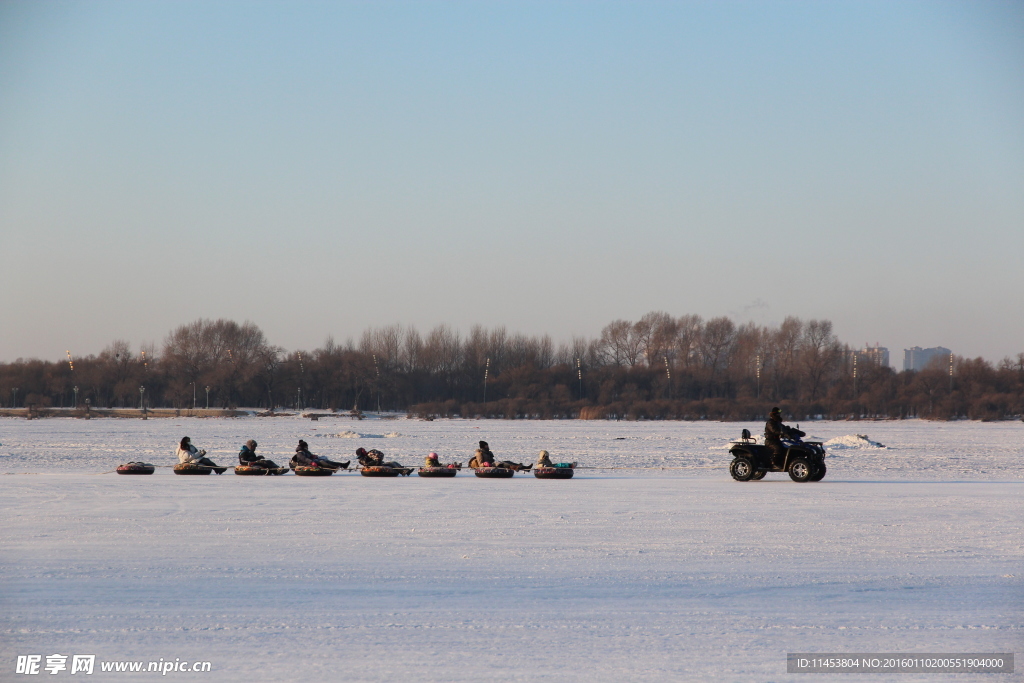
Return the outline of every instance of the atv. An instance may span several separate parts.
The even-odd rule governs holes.
[[[732,442],[729,453],[734,457],[729,467],[730,474],[737,481],[761,480],[769,472],[788,472],[792,480],[799,483],[810,481],[818,482],[826,475],[825,450],[821,442],[802,441],[801,437],[807,435],[798,429],[789,428],[789,438],[782,440],[785,451],[782,463],[774,463],[772,451],[766,446],[757,443],[756,438],[751,438],[749,430],[743,428],[740,440]]]

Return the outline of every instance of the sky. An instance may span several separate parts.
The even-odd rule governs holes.
[[[1024,2],[967,2],[26,2],[0,2],[0,361],[95,354],[115,339],[160,345],[171,328],[200,318],[253,320],[272,342],[293,351],[358,337],[367,327],[399,323],[426,331],[441,322],[465,331],[477,323],[564,341],[655,310],[777,325],[787,316],[831,320],[841,341],[886,345],[897,368],[904,348],[939,346],[995,361],[1024,348]]]

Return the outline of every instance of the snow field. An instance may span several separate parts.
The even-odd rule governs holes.
[[[719,447],[746,425],[709,423],[566,423],[391,420],[311,425],[328,433],[401,434],[387,438],[311,440],[308,419],[0,421],[0,471],[29,473],[57,461],[57,473],[0,475],[3,528],[0,561],[0,680],[7,680],[17,654],[96,654],[99,660],[209,659],[209,681],[343,680],[348,681],[553,681],[802,680],[808,676],[786,675],[786,652],[1021,652],[1024,597],[1019,424],[813,423],[809,434],[827,439],[863,432],[889,448],[844,448],[822,483],[797,485],[783,475],[741,484],[727,478],[728,454]],[[91,475],[135,458],[169,466],[175,440],[186,434],[228,464],[244,439],[257,438],[261,451],[280,460],[300,437],[325,456],[342,458],[361,444],[416,466],[430,449],[463,462],[481,437],[500,457],[528,461],[543,446],[558,460],[579,460],[581,465],[694,467],[676,470],[582,470],[570,481],[477,479],[465,471],[453,479],[370,479],[346,473],[327,478],[175,477],[166,468],[149,477]],[[958,680],[971,677],[902,675],[891,681]],[[126,674],[97,674],[92,680],[127,680]],[[1023,680],[1015,673],[992,680]]]

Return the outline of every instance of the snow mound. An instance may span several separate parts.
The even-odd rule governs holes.
[[[340,433],[329,433],[319,434],[313,435],[319,437],[349,438],[358,438],[361,436],[356,432],[351,430],[347,430]]]
[[[861,449],[883,449],[888,448],[881,443],[870,440],[867,435],[861,435],[846,435],[834,438],[824,443],[824,447],[828,450],[848,449],[852,448]]]
[[[397,432],[389,432],[383,435],[384,438],[393,438],[400,437],[403,435]]]

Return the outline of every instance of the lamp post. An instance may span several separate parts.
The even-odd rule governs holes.
[[[140,409],[143,413],[143,419],[148,419],[146,414],[144,396],[145,392],[145,388],[143,384],[139,389],[140,393]]]
[[[671,398],[671,376],[670,367],[667,355],[664,355],[663,358],[666,372],[667,388],[669,394],[669,398]]]
[[[77,385],[73,387],[74,397],[74,408],[77,409],[77,400],[78,396],[79,388]]]
[[[483,401],[486,405],[487,382],[489,373],[489,369],[490,359],[487,357],[485,365],[485,370],[483,392]]]
[[[19,389],[16,387],[12,389],[12,408],[16,408],[16,396]]]
[[[579,385],[579,397],[581,401],[583,397],[582,375],[581,364],[581,359],[577,357],[576,361],[578,377]]]
[[[373,354],[372,356],[375,368],[377,402],[378,410],[378,416],[381,412],[380,387],[380,374],[378,362],[376,354]]]
[[[854,396],[855,400],[857,397],[857,367],[858,357],[855,352],[853,360],[853,376]]]
[[[193,404],[192,409],[194,410],[196,406],[196,384],[194,381],[191,383],[193,387]]]
[[[206,408],[208,411],[209,407],[209,398],[210,386],[206,386],[205,388],[206,394]]]
[[[297,391],[297,410],[302,410],[302,400],[301,396],[302,392],[302,385],[304,377],[304,365],[302,361],[302,357],[301,352],[297,352],[297,358],[300,369],[300,374],[299,385]]]

